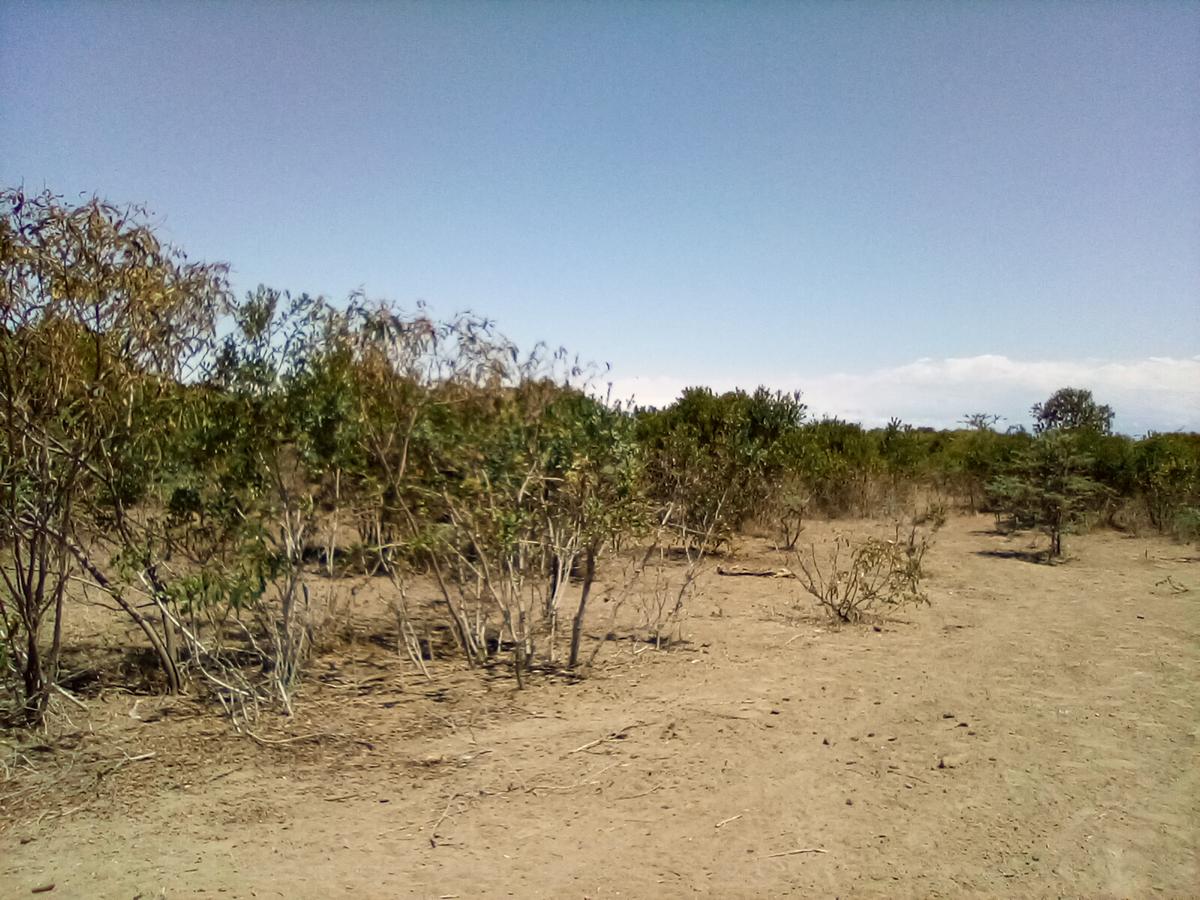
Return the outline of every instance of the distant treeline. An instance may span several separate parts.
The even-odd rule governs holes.
[[[670,472],[712,465],[722,471],[711,484],[734,487],[725,512],[732,528],[768,510],[774,497],[802,498],[814,514],[871,516],[911,502],[916,491],[974,511],[1003,511],[1004,505],[996,495],[997,482],[1043,438],[1070,436],[1078,470],[1104,488],[1096,494],[1096,512],[1109,525],[1147,524],[1161,531],[1192,535],[1200,496],[1200,435],[1192,433],[1150,434],[1140,440],[1111,433],[1112,410],[1095,402],[1088,391],[1066,387],[1033,408],[1034,429],[995,430],[1000,418],[986,413],[964,414],[961,428],[946,430],[911,427],[894,418],[886,427],[870,429],[834,418],[808,420],[799,394],[736,391],[720,395],[695,387],[663,411],[638,412],[636,432],[641,451],[651,466],[654,495],[666,498]]]

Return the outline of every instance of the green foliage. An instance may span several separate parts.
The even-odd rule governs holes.
[[[835,418],[825,418],[805,424],[787,443],[789,463],[808,487],[814,505],[829,515],[840,515],[850,511],[861,511],[867,506],[870,481],[882,470],[883,464],[878,454],[878,444],[860,425]]]
[[[1034,404],[1031,411],[1034,418],[1034,429],[1037,434],[1056,429],[1090,431],[1106,435],[1111,433],[1111,426],[1114,415],[1112,408],[1095,402],[1091,391],[1067,387],[1057,391],[1043,403]]]
[[[1141,495],[1152,523],[1161,531],[1177,529],[1177,522],[1188,522],[1188,511],[1200,506],[1200,434],[1151,434],[1132,448],[1132,480]]]
[[[1004,472],[1010,465],[1015,455],[1029,445],[1031,439],[1024,432],[998,433],[988,426],[999,418],[976,413],[976,427],[951,433],[940,461],[940,467],[959,491],[967,496],[969,510],[976,511],[987,507],[987,485]]]
[[[791,443],[807,412],[797,393],[787,394],[760,388],[751,394],[740,391],[717,395],[707,388],[690,388],[671,406],[661,411],[644,411],[638,418],[637,438],[645,450],[649,494],[691,539],[703,541],[710,535],[719,540],[726,539],[743,521],[761,508],[780,475],[786,470],[792,452]]]
[[[158,241],[138,208],[121,209],[95,199],[72,208],[48,192],[35,196],[9,190],[0,194],[0,509],[0,537],[8,553],[0,560],[0,571],[19,629],[5,629],[9,655],[22,671],[21,704],[29,721],[40,720],[57,671],[65,585],[74,566],[95,567],[89,546],[114,531],[127,538],[130,520],[121,512],[145,497],[152,467],[164,436],[164,400],[200,356],[227,298],[223,267],[189,263],[181,252]],[[171,654],[143,614],[117,591],[113,597],[156,645],[166,669],[172,668]],[[46,615],[54,616],[50,646],[43,649],[39,631]],[[155,584],[153,564],[145,564],[140,574]]]
[[[635,421],[617,406],[611,406],[579,390],[561,391],[548,407],[542,438],[547,444],[548,501],[552,517],[563,517],[579,525],[581,542],[589,546],[616,541],[623,535],[635,535],[644,531],[649,525],[649,509],[642,492],[644,480],[643,454],[635,439]]]
[[[1181,507],[1175,514],[1173,524],[1173,530],[1176,536],[1181,540],[1193,543],[1200,543],[1200,506]]]
[[[879,452],[885,468],[894,484],[906,479],[912,479],[918,474],[927,455],[927,448],[922,440],[922,435],[911,426],[903,423],[897,418],[893,418],[889,422],[880,439]]]
[[[1096,509],[1106,492],[1104,487],[1089,476],[1093,463],[1093,459],[1080,451],[1081,439],[1077,433],[1055,430],[1043,432],[1031,446],[1017,455],[1006,473],[990,483],[989,490],[997,507],[1009,514],[1015,527],[1040,527],[1050,538],[1049,557],[1054,558],[1062,555],[1062,535],[1075,529]]]

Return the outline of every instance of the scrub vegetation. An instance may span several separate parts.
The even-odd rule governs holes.
[[[728,554],[742,533],[756,531],[793,555],[804,588],[838,622],[926,599],[921,587],[925,550],[948,511],[992,512],[999,528],[1044,530],[1047,561],[1064,556],[1064,536],[1099,525],[1196,539],[1200,514],[1200,435],[1156,433],[1137,440],[1110,432],[1113,413],[1084,390],[1065,388],[1033,408],[1034,428],[1000,430],[998,416],[975,412],[953,431],[919,428],[894,420],[882,429],[808,416],[800,393],[687,391],[666,409],[646,409],[602,397],[597,370],[551,347],[518,348],[483,317],[468,313],[442,320],[356,295],[342,304],[262,287],[241,299],[230,295],[224,266],[198,263],[157,239],[144,211],[9,191],[0,196],[0,676],[10,722],[39,725],[56,697],[96,677],[64,637],[79,605],[99,605],[130,625],[128,654],[141,657],[146,689],[206,696],[242,728],[268,706],[289,713],[314,649],[332,646],[348,626],[345,596],[362,576],[382,586],[402,662],[423,679],[437,662],[506,670],[519,686],[545,672],[582,677],[636,609],[635,632],[659,647],[676,642],[699,576],[715,554]],[[803,544],[806,521],[878,518],[893,524],[893,537]]]

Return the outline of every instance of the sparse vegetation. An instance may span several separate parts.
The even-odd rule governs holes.
[[[334,645],[332,622],[353,634],[352,579],[372,578],[385,596],[402,665],[431,679],[440,661],[507,671],[522,685],[537,672],[585,672],[618,629],[663,648],[677,643],[710,555],[728,551],[747,522],[767,528],[776,551],[791,552],[803,586],[836,620],[848,622],[927,599],[921,583],[928,539],[917,526],[883,539],[796,550],[805,523],[817,517],[913,515],[936,530],[952,506],[996,512],[1012,526],[1044,528],[1056,557],[1064,534],[1136,509],[1158,530],[1194,540],[1200,497],[1200,437],[1152,434],[1140,442],[1111,433],[1112,411],[1083,390],[1065,389],[1033,408],[1034,432],[997,430],[999,416],[971,413],[960,430],[938,432],[894,420],[877,430],[834,419],[810,420],[799,393],[689,390],[666,409],[640,409],[594,396],[589,366],[543,346],[524,353],[483,318],[468,313],[442,320],[355,295],[345,305],[261,287],[238,303],[230,297],[222,266],[193,263],[157,240],[143,211],[10,191],[2,194],[0,336],[0,677],[16,718],[37,725],[59,689],[70,619],[83,594],[129,620],[141,637],[127,649],[155,660],[144,688],[211,696],[242,724],[267,705],[289,712],[314,650]]]

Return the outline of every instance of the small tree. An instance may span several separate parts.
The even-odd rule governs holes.
[[[580,585],[571,627],[567,666],[574,669],[581,663],[581,645],[589,601],[596,578],[596,563],[602,553],[618,544],[623,536],[638,534],[645,529],[649,510],[642,493],[642,459],[633,435],[634,421],[619,406],[573,390],[562,391],[547,410],[541,436],[549,452],[545,496],[545,533],[552,550],[548,612],[552,623],[550,653],[554,654],[553,635],[559,607],[569,592],[572,569],[579,569]]]
[[[318,534],[320,503],[328,497],[336,501],[337,475],[347,462],[349,407],[329,350],[341,326],[341,317],[322,300],[305,295],[296,298],[261,286],[233,309],[235,330],[225,337],[204,382],[181,389],[171,453],[164,458],[151,513],[141,513],[142,532],[161,546],[175,577],[161,592],[185,639],[187,665],[204,675],[235,720],[253,714],[260,702],[275,699],[290,712],[292,691],[315,638],[318,608],[312,603],[305,551]]]
[[[811,502],[811,494],[800,473],[795,470],[783,472],[772,484],[770,495],[763,504],[763,514],[774,531],[774,543],[778,550],[793,551],[805,526],[805,521]]]
[[[1034,431],[1038,434],[1054,430],[1077,431],[1091,431],[1101,434],[1110,434],[1114,413],[1111,407],[1096,403],[1090,390],[1066,387],[1057,391],[1044,403],[1035,404],[1031,411],[1034,418]]]
[[[1071,531],[1083,522],[1105,492],[1104,487],[1090,477],[1091,458],[1080,451],[1080,434],[1071,431],[1045,430],[1030,447],[1017,455],[1006,474],[992,481],[988,489],[996,506],[1010,515],[1016,527],[1028,526],[1041,528],[1050,539],[1049,559],[1062,556],[1062,535]]]
[[[974,431],[993,431],[1005,417],[997,414],[979,412],[971,413],[965,414],[963,419],[959,420],[962,425]]]
[[[904,423],[898,418],[893,417],[888,423],[880,438],[879,453],[885,468],[890,477],[893,499],[896,498],[902,484],[914,478],[919,471],[926,452],[921,442],[919,433],[910,425]]]
[[[270,674],[275,695],[290,713],[290,694],[310,651],[316,625],[304,559],[306,547],[317,534],[323,459],[333,453],[339,424],[345,423],[345,413],[322,417],[330,386],[312,366],[320,360],[341,320],[322,299],[303,294],[297,298],[261,286],[234,309],[238,331],[225,339],[212,374],[206,441],[219,450],[211,459],[224,471],[210,496],[227,514],[232,571],[255,573],[261,589],[246,595],[259,632],[245,635],[260,656],[263,671]]]
[[[165,399],[205,349],[216,317],[227,301],[223,267],[189,263],[181,252],[158,241],[139,208],[119,208],[95,199],[72,208],[48,192],[35,196],[8,190],[0,195],[0,533],[8,551],[0,559],[0,572],[10,600],[0,603],[0,636],[9,646],[7,655],[23,672],[23,706],[28,720],[39,721],[57,671],[65,581],[77,565],[103,586],[143,632],[161,660],[171,690],[181,686],[165,618],[160,627],[106,577],[92,548],[99,537],[129,522],[112,514],[134,502],[151,478],[150,465],[167,417],[146,413]],[[164,613],[153,559],[142,554],[136,565],[156,613]],[[51,610],[54,622],[47,652],[42,653],[41,626]]]
[[[430,509],[444,508],[447,525],[435,526],[434,553],[457,597],[446,596],[447,606],[475,625],[467,633],[477,656],[491,655],[502,646],[512,647],[514,673],[519,680],[535,663],[558,664],[557,644],[564,612],[572,617],[566,666],[580,666],[583,629],[600,555],[625,535],[640,530],[646,509],[640,490],[640,456],[632,437],[632,422],[620,409],[591,398],[562,379],[544,378],[545,368],[535,360],[513,371],[514,386],[479,387],[461,395],[441,448],[433,445],[430,471],[442,473]]]

